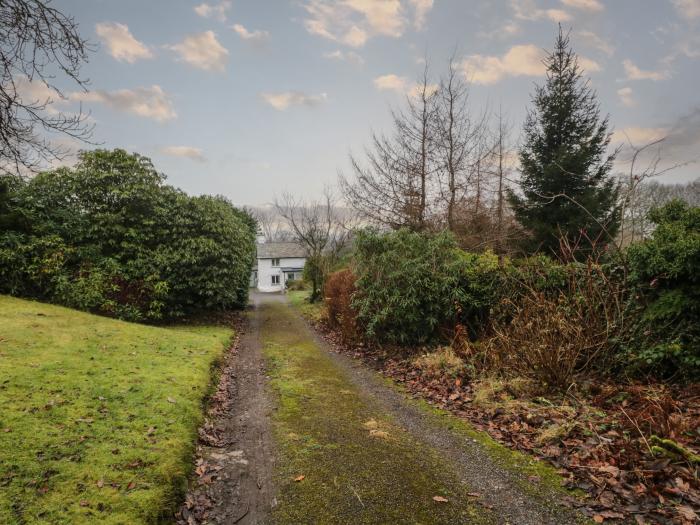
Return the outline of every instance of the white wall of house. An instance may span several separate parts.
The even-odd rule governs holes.
[[[284,281],[285,277],[283,272],[283,268],[303,268],[305,263],[305,258],[279,258],[279,266],[272,266],[273,259],[259,259],[256,260],[258,265],[257,272],[257,282],[258,290],[265,292],[275,292],[283,290]],[[277,283],[273,283],[273,276],[277,276]]]

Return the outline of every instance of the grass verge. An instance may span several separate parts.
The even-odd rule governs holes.
[[[229,328],[204,326],[168,328],[151,327],[108,319],[55,306],[0,296],[0,503],[0,523],[15,524],[33,523],[70,524],[92,523],[121,524],[153,523],[168,512],[184,487],[202,413],[202,402],[210,387],[212,366],[221,356],[233,332]]]

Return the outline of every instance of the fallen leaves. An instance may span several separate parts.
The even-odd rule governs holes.
[[[304,480],[305,479],[305,475],[302,474],[297,476],[294,479],[295,482],[300,482]]]
[[[447,498],[437,495],[432,498],[435,502],[442,503],[447,503],[449,500]]]
[[[376,429],[372,429],[374,430],[370,430],[369,435],[372,437],[382,439],[388,439],[389,437],[389,433],[385,431]]]
[[[378,424],[376,420],[375,419],[371,419],[363,423],[363,427],[368,430],[374,430],[378,428]]]

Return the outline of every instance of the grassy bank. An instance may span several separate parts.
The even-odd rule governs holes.
[[[212,365],[221,356],[232,333],[224,327],[159,328],[121,322],[53,306],[0,296],[0,487],[0,523],[126,523],[133,524],[154,522],[169,509],[184,485],[201,416],[201,403],[210,386]]]

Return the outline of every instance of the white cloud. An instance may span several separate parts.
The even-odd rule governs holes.
[[[393,74],[387,74],[375,78],[373,82],[376,88],[381,91],[394,91],[398,93],[402,93],[413,98],[420,95],[422,90],[422,85],[410,81],[405,77],[400,76]],[[432,95],[438,90],[438,86],[435,84],[429,84],[427,87],[427,92],[428,96]]]
[[[319,105],[327,100],[327,94],[323,93],[316,95],[311,95],[296,91],[287,91],[289,92],[267,93],[261,93],[260,95],[263,100],[278,111],[283,111],[293,106],[299,106],[314,107]]]
[[[203,3],[194,7],[194,11],[200,16],[206,18],[213,17],[223,22],[226,21],[227,13],[231,6],[231,2],[228,0],[224,0],[217,4],[213,4]]]
[[[676,9],[682,17],[692,18],[696,18],[700,17],[700,0],[672,0],[673,3]]]
[[[181,43],[166,47],[180,54],[181,60],[193,66],[204,70],[215,71],[224,71],[229,51],[219,43],[214,32],[210,30],[202,33],[187,36]]]
[[[13,78],[16,91],[23,103],[34,105],[47,105],[47,111],[53,113],[57,112],[51,106],[52,103],[59,102],[65,99],[57,92],[53,89],[47,86],[44,82],[36,80],[32,81],[25,75],[19,75]]]
[[[592,11],[600,11],[604,10],[603,4],[598,0],[560,0],[566,6],[578,9]]]
[[[201,149],[189,146],[168,146],[160,149],[161,152],[167,155],[176,157],[187,158],[194,161],[201,162],[206,162],[206,159]]]
[[[407,22],[400,0],[307,0],[304,7],[309,17],[304,20],[304,26],[309,33],[353,47],[362,47],[370,37],[380,35],[394,37],[398,37],[403,34]],[[424,0],[417,3],[424,4]]]
[[[433,7],[434,3],[434,0],[409,0],[414,10],[414,26],[417,30],[421,30],[425,26],[427,15]]]
[[[624,87],[617,90],[617,93],[623,105],[627,107],[632,107],[636,105],[636,101],[633,95],[633,90],[629,87]]]
[[[582,56],[578,56],[578,65],[582,68],[583,72],[588,74],[601,71],[601,66],[595,61],[589,58]]]
[[[542,61],[545,55],[545,51],[534,45],[515,45],[502,56],[471,55],[462,61],[462,68],[467,79],[477,84],[493,84],[508,76],[542,76],[546,69]]]
[[[231,27],[240,37],[241,39],[249,41],[253,43],[261,43],[265,41],[269,38],[269,31],[259,30],[250,31],[241,24],[235,24]]]
[[[394,74],[386,74],[388,75],[383,75],[376,78],[373,80],[375,87],[379,90],[391,90],[405,92],[407,89],[408,84],[408,80],[404,77],[398,76]]]
[[[127,89],[112,91],[97,90],[86,92],[74,92],[69,95],[70,100],[85,102],[95,102],[104,104],[111,108],[162,122],[173,119],[177,116],[170,99],[160,86],[154,85],[150,87],[142,87],[131,90]]]
[[[492,39],[497,38],[501,39],[510,37],[520,32],[520,26],[515,20],[504,20],[499,26],[487,31],[483,30],[478,33],[478,38]]]
[[[585,44],[598,50],[609,56],[614,53],[614,46],[609,42],[598,35],[590,31],[579,31],[575,33],[575,36],[580,38]]]
[[[141,42],[136,39],[131,33],[127,25],[116,23],[105,22],[96,24],[96,33],[107,45],[111,56],[117,60],[132,63],[140,59],[149,59],[153,57],[153,53]]]
[[[665,137],[668,132],[667,128],[633,127],[629,127],[615,131],[612,138],[613,143],[624,144],[631,143],[636,146],[647,144]]]
[[[335,51],[323,53],[323,57],[331,60],[344,61],[352,63],[358,65],[364,64],[364,59],[358,54],[352,51],[347,51],[335,50]]]
[[[534,20],[547,19],[557,22],[563,22],[570,21],[572,18],[568,12],[560,9],[542,9],[538,8],[534,0],[511,0],[510,4],[516,17],[523,20],[534,21]]]
[[[627,80],[649,80],[658,81],[670,78],[670,73],[667,71],[662,71],[642,70],[629,59],[623,60],[623,65]]]

